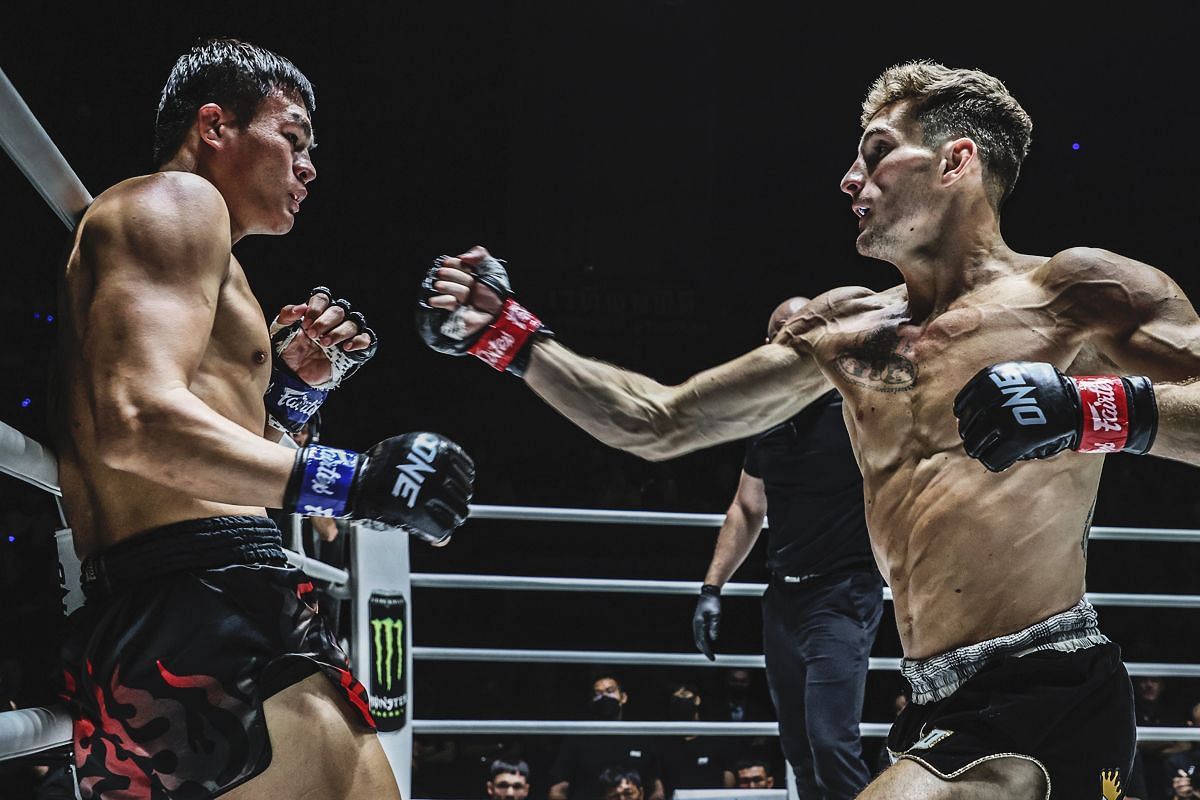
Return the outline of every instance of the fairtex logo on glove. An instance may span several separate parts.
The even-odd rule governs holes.
[[[438,439],[430,434],[419,434],[407,456],[407,463],[396,465],[399,474],[392,490],[393,497],[406,497],[408,508],[414,508],[426,475],[435,471],[433,462],[437,454]]]
[[[1119,377],[1107,376],[1078,376],[1073,379],[1079,391],[1084,420],[1080,446],[1076,448],[1081,452],[1115,453],[1121,451],[1126,443],[1128,435],[1128,401],[1123,383]]]
[[[542,327],[541,321],[510,298],[506,300],[498,317],[468,351],[499,371],[506,370],[531,335]]]
[[[304,449],[304,474],[299,490],[296,507],[300,513],[310,516],[341,517],[345,512],[348,495],[357,464],[357,454],[349,451],[315,445]]]

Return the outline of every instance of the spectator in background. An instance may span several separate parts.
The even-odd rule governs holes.
[[[1147,727],[1177,726],[1182,722],[1170,712],[1163,700],[1166,690],[1166,680],[1157,676],[1139,676],[1134,678],[1136,722],[1138,726]],[[1177,743],[1157,741],[1138,741],[1137,750],[1141,757],[1142,773],[1145,785],[1152,794],[1152,800],[1159,800],[1160,787],[1171,785],[1172,776],[1167,773],[1164,758],[1179,748]]]
[[[1164,769],[1169,793],[1165,796],[1189,800],[1200,798],[1200,743],[1190,741],[1179,743],[1184,748],[1166,755],[1164,761]],[[1189,727],[1195,728],[1200,727],[1200,702],[1190,707],[1187,723]]]
[[[644,792],[641,778],[637,770],[621,767],[611,767],[602,771],[598,778],[600,793],[595,796],[603,800],[643,800]]]
[[[528,764],[524,761],[511,762],[499,759],[491,763],[489,770],[489,778],[486,784],[487,796],[492,800],[526,800],[530,790],[530,772]]]
[[[736,782],[732,768],[732,753],[724,737],[689,735],[663,737],[658,744],[662,781],[666,797],[670,797],[676,789],[709,788],[732,788]],[[702,699],[697,688],[692,684],[677,682],[669,685],[672,691],[668,705],[668,714],[671,721],[692,722],[700,720]]]
[[[774,721],[776,718],[772,710],[753,696],[752,690],[752,675],[748,669],[736,668],[727,671],[725,675],[723,700],[716,718],[725,721],[741,722],[754,721]]]
[[[776,717],[769,700],[761,700],[752,671],[742,668],[731,668],[724,673],[722,699],[715,704],[715,713],[710,713],[710,718],[715,721],[746,722],[776,721]],[[743,749],[769,761],[773,766],[773,772],[778,773],[784,769],[784,760],[778,737],[745,737],[739,736],[726,738],[726,744],[732,752],[736,752]]]
[[[650,789],[647,800],[665,800],[657,757],[649,740],[640,736],[603,734],[565,736],[550,771],[548,800],[591,800],[602,795],[599,779],[602,772],[611,767],[630,771],[637,775],[639,792],[643,784]],[[613,670],[599,670],[592,683],[588,708],[590,718],[599,721],[621,721],[629,697]]]
[[[754,755],[746,755],[736,761],[735,767],[737,787],[743,789],[772,789],[775,785],[772,769],[769,759]]]

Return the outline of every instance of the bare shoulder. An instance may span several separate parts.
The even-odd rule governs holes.
[[[1164,303],[1187,300],[1179,286],[1162,270],[1140,261],[1102,248],[1073,247],[1057,253],[1031,273],[1033,281],[1050,294],[1051,303],[1086,327],[1097,328],[1115,327],[1124,328],[1135,326],[1160,309]]]
[[[83,248],[109,248],[128,249],[150,257],[160,254],[167,255],[201,256],[223,249],[228,252],[231,246],[229,213],[221,194],[208,180],[194,174],[182,172],[164,172],[127,179],[109,188],[99,195],[86,212],[80,225],[80,243]]]
[[[810,348],[830,329],[843,326],[861,314],[894,305],[905,298],[902,285],[881,292],[859,286],[839,287],[818,295],[787,321],[775,339],[775,343],[786,344],[796,348]]]

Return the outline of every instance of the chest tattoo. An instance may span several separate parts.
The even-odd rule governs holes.
[[[918,374],[917,364],[912,359],[912,346],[909,341],[898,336],[894,327],[882,327],[875,330],[861,334],[844,350],[836,356],[835,363],[838,370],[849,382],[877,392],[892,393],[912,390]]]

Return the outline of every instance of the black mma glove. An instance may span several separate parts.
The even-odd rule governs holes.
[[[456,443],[436,433],[414,432],[390,438],[377,444],[364,454],[317,445],[298,450],[285,496],[283,511],[305,515],[370,520],[402,529],[430,543],[443,544],[468,515],[475,473],[473,461]]]
[[[1019,460],[1044,459],[1068,448],[1080,452],[1144,454],[1150,450],[1156,433],[1158,413],[1151,381],[1143,376],[1067,376],[1050,364],[1037,362],[1003,362],[982,369],[964,386],[955,399],[954,412],[959,421],[959,432],[968,455],[981,461],[991,471],[1000,472]]]
[[[721,613],[720,587],[712,584],[704,584],[701,589],[692,619],[693,634],[696,647],[702,653],[711,661],[715,660],[713,649],[718,638]]]
[[[308,420],[320,409],[330,393],[376,354],[378,342],[376,334],[366,324],[365,318],[360,312],[352,311],[349,302],[343,299],[333,300],[329,289],[320,285],[310,291],[309,298],[322,293],[330,297],[332,305],[341,306],[346,313],[346,319],[357,325],[358,333],[368,333],[371,341],[367,348],[346,353],[341,345],[327,346],[316,344],[330,361],[331,371],[329,379],[313,387],[299,377],[282,359],[282,353],[297,335],[305,335],[300,320],[285,326],[274,320],[270,327],[273,357],[271,378],[264,396],[270,426],[287,433],[295,433],[303,429]]]
[[[468,306],[461,306],[453,312],[429,306],[428,299],[440,293],[432,288],[446,255],[436,258],[422,282],[416,313],[416,325],[421,338],[432,350],[456,356],[474,355],[499,371],[506,371],[522,378],[525,373],[536,336],[554,336],[538,318],[512,299],[512,291],[504,264],[489,255],[473,269],[474,278],[497,295],[501,303],[501,307],[489,326],[474,334],[468,335],[462,316]]]

